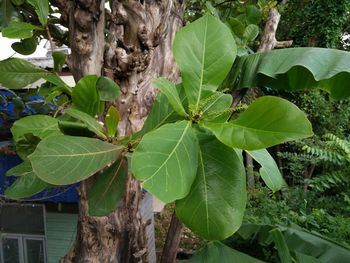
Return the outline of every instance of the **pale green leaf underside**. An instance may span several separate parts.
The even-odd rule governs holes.
[[[83,180],[91,176],[95,173],[117,160],[123,148],[117,145],[113,145],[93,138],[66,136],[63,135],[59,136],[52,136],[45,139],[40,142],[33,154],[29,156],[35,174],[42,180],[54,185],[66,185],[75,183]]]
[[[223,244],[218,242],[213,242],[215,243],[210,243],[203,248],[198,252],[191,258],[187,260],[179,261],[182,263],[263,263],[263,262],[248,255],[233,249]]]
[[[180,69],[184,88],[190,105],[193,105],[195,110],[198,110],[200,100],[201,100],[202,91],[207,90],[215,91],[225,78],[233,63],[236,55],[236,46],[232,35],[228,27],[217,19],[209,15],[206,15],[180,30],[176,36],[173,47],[173,52],[177,63]]]
[[[89,214],[93,216],[104,216],[108,214],[116,209],[120,201],[123,197],[126,188],[127,172],[127,163],[123,161],[118,161],[100,174],[96,178],[94,183],[89,191]]]
[[[162,201],[167,203],[185,197],[188,193],[195,178],[197,168],[198,156],[198,143],[190,122],[186,121],[183,121],[172,124],[167,124],[153,131],[148,133],[144,136],[132,155],[131,168],[135,177],[143,182],[143,187]]]
[[[248,154],[256,161],[261,165],[259,172],[266,185],[274,192],[278,191],[285,185],[286,185],[281,173],[279,170],[277,165],[275,161],[266,149],[261,149],[259,150],[251,151],[247,151]]]
[[[15,141],[19,141],[26,134],[32,133],[33,135],[38,137],[42,139],[46,137],[56,135],[60,135],[61,133],[58,127],[58,120],[52,117],[45,115],[32,115],[20,119],[16,121],[13,125],[11,129],[12,134]]]
[[[350,52],[331,49],[317,48],[289,48],[287,49],[282,49],[248,55],[240,59],[241,73],[240,80],[240,87],[248,87],[265,86],[276,89],[295,91],[296,90],[319,88],[326,90],[336,99],[343,99],[350,96],[350,90],[348,86],[350,82]]]
[[[48,71],[41,69],[26,61],[21,59],[15,58],[9,58],[0,62],[0,84],[10,89],[19,89],[23,88],[32,83],[50,74]]]
[[[153,79],[153,84],[167,97],[169,102],[177,113],[182,116],[186,116],[188,115],[185,110],[182,104],[176,85],[172,83],[168,80],[164,78],[159,78],[154,80]]]
[[[233,121],[225,123],[205,122],[200,124],[212,131],[219,140],[228,146],[246,150],[255,150],[265,148],[285,142],[308,137],[313,135],[311,124],[304,113],[296,106],[288,101],[277,97],[269,96],[265,96],[258,99],[251,104],[246,111],[239,115],[239,117]]]
[[[176,201],[176,213],[183,223],[195,233],[203,238],[211,240],[222,240],[232,235],[241,226],[246,203],[246,194],[245,171],[242,159],[242,153],[224,145],[220,142],[212,135],[198,134],[198,137],[200,146],[197,175],[189,194],[183,199]]]
[[[65,114],[66,114],[80,121],[85,124],[88,129],[93,132],[100,137],[104,139],[107,139],[106,135],[103,132],[103,126],[94,118],[88,114],[78,110],[72,108],[68,108],[70,109],[65,110]]]

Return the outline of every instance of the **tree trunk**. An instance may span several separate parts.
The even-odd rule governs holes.
[[[175,0],[150,0],[138,1],[114,0],[110,1],[111,12],[104,13],[104,1],[69,1],[59,0],[58,5],[62,13],[62,18],[69,27],[70,31],[70,43],[72,51],[69,63],[70,68],[76,80],[88,74],[103,74],[115,80],[121,87],[122,97],[113,104],[118,106],[121,116],[121,120],[118,127],[119,136],[130,134],[141,129],[157,93],[151,86],[151,80],[156,77],[163,76],[174,82],[178,80],[179,74],[172,55],[171,48],[176,31],[183,25],[183,17],[185,1]],[[70,251],[60,262],[64,263],[73,262],[95,263],[114,262],[122,263],[149,262],[145,228],[148,223],[143,220],[139,209],[143,195],[140,184],[129,175],[125,195],[117,210],[107,216],[101,217],[93,217],[88,215],[88,191],[95,178],[90,178],[80,184],[79,219],[76,239]]]

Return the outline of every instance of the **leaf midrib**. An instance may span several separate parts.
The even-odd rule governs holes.
[[[203,49],[202,60],[201,75],[200,77],[199,90],[196,105],[195,110],[196,108],[196,112],[199,108],[199,102],[200,102],[203,85],[204,71],[205,61],[205,57],[206,51],[205,53],[206,46],[206,42],[208,26],[208,17],[206,17],[205,29],[204,33],[203,42]]]
[[[103,154],[115,151],[121,150],[121,148],[119,147],[111,149],[110,150],[94,152],[84,153],[71,154],[61,155],[63,154],[51,155],[46,154],[44,155],[36,155],[33,157],[70,157],[85,156],[96,155]]]

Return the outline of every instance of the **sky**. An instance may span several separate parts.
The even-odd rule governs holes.
[[[44,48],[45,43],[46,45],[46,40],[42,41],[36,51],[32,54],[28,56],[24,56],[17,53],[11,48],[11,44],[20,40],[18,39],[13,39],[3,38],[0,32],[0,60],[3,60],[7,58],[12,56],[17,57],[23,58],[28,57],[45,57],[47,52],[46,48]]]

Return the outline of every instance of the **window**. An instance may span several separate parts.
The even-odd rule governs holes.
[[[45,213],[44,206],[40,205],[4,204],[0,206],[0,263],[46,263],[46,248],[45,225]]]

